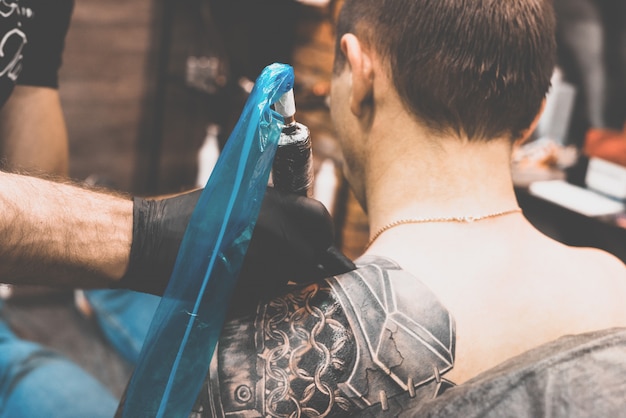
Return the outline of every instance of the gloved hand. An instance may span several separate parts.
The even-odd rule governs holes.
[[[256,288],[269,290],[285,284],[289,281],[301,282],[314,280],[346,272],[355,268],[354,264],[333,246],[333,228],[330,216],[322,204],[315,200],[295,195],[287,194],[268,188],[264,198],[239,280],[241,284],[251,283]],[[118,287],[160,295],[164,292],[172,272],[180,244],[194,208],[201,194],[200,190],[160,200],[134,198],[133,235],[129,266]]]

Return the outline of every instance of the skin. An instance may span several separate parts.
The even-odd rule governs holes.
[[[120,197],[98,193],[67,184],[52,182],[32,177],[0,172],[0,231],[0,282],[16,284],[37,284],[79,287],[107,287],[123,275],[127,268],[132,237],[132,201]]]
[[[58,91],[52,88],[24,86],[16,86],[12,94],[0,111],[0,154],[7,169],[24,172],[35,173],[44,173],[64,177],[68,176],[68,139]]]
[[[457,355],[455,367],[446,377],[457,383],[461,383],[511,357],[563,335],[614,327],[626,327],[626,267],[616,257],[599,250],[567,247],[541,234],[519,212],[472,223],[429,223],[401,225],[383,232],[367,250],[366,254],[386,256],[396,261],[430,288],[451,312],[457,323]],[[507,138],[493,138],[487,142],[473,142],[453,134],[435,134],[405,109],[389,77],[386,62],[354,34],[345,34],[341,40],[341,52],[348,58],[344,69],[333,77],[331,89],[331,112],[345,158],[345,174],[358,199],[368,214],[371,234],[398,219],[482,215],[517,208],[509,164],[512,142]]]

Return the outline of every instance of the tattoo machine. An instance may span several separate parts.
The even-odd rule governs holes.
[[[274,104],[274,108],[284,119],[284,125],[278,142],[278,146],[272,168],[272,181],[275,188],[281,191],[294,193],[310,197],[313,183],[312,145],[309,128],[295,120],[296,109],[293,88],[286,93]]]

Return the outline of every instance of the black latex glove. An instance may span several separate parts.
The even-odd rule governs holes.
[[[333,230],[331,218],[323,205],[315,200],[295,195],[282,193],[268,187],[240,275],[240,284],[252,283],[254,288],[271,290],[290,281],[305,282],[347,272],[355,268],[354,264],[333,246]],[[162,200],[134,199],[133,230],[133,239],[128,270],[117,286],[121,287],[161,295],[167,286],[185,230],[202,191],[198,190]]]

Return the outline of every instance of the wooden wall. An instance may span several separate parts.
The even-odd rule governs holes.
[[[92,0],[77,0],[66,43],[63,66],[60,75],[60,91],[70,137],[70,173],[73,178],[82,179],[94,173],[107,178],[123,190],[130,191],[134,186],[137,142],[143,123],[149,84],[154,68],[149,68],[152,51],[153,0],[112,1]]]

